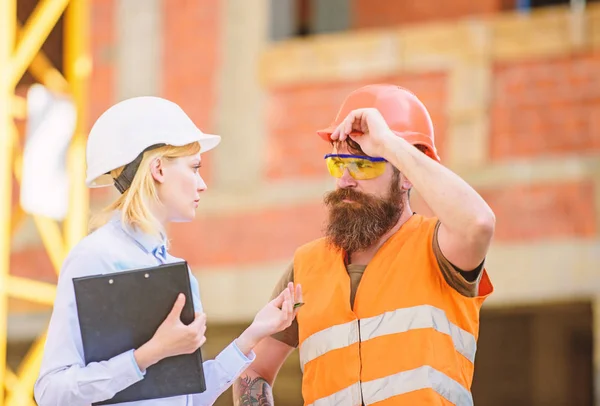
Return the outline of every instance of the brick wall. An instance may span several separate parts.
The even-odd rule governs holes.
[[[474,16],[485,16],[500,11],[502,7],[502,0],[481,0],[477,1],[465,0],[453,0],[450,5],[433,1],[391,0],[354,0],[352,12],[352,28],[375,28],[428,22],[455,19]]]
[[[34,247],[29,247],[24,250],[18,250],[11,252],[11,274],[21,277],[29,278],[46,282],[53,283],[57,281],[57,276],[44,247],[42,246],[38,246]]]
[[[509,62],[496,65],[493,72],[493,91],[491,100],[490,157],[494,160],[510,160],[533,156],[547,156],[557,153],[593,153],[598,144],[593,125],[598,121],[591,112],[597,108],[598,99],[593,72],[597,65],[597,56],[593,54],[567,58]],[[340,104],[349,92],[367,83],[396,83],[413,90],[430,109],[436,128],[436,143],[442,158],[446,157],[447,107],[447,71],[368,78],[364,80],[307,83],[285,86],[276,86],[269,90],[266,107],[266,118],[268,127],[265,177],[268,181],[291,182],[327,178],[321,156],[329,150],[329,145],[316,136],[315,130],[327,126],[335,116]],[[315,203],[307,206],[246,211],[200,219],[190,224],[173,226],[171,235],[175,254],[186,258],[199,268],[247,264],[289,259],[297,246],[321,234],[324,212],[316,198]],[[531,241],[570,237],[593,238],[597,237],[594,186],[590,181],[532,185],[477,187],[499,217],[495,241],[502,242]],[[585,118],[584,127],[550,126],[548,120],[567,122],[572,116]],[[524,111],[529,116],[538,115],[539,128],[529,127],[529,121],[523,117]],[[551,110],[554,105],[562,106],[564,110]],[[548,138],[562,141],[543,141]]]
[[[164,31],[163,46],[163,84],[162,95],[180,105],[203,131],[208,132],[214,131],[215,108],[217,100],[217,74],[220,53],[218,47],[220,39],[219,30],[220,13],[222,5],[220,0],[211,0],[202,2],[186,0],[163,0]],[[202,174],[206,182],[210,181],[210,153],[203,160]]]
[[[494,240],[499,243],[506,242],[520,242],[570,237],[596,238],[598,234],[596,227],[597,214],[594,205],[594,184],[590,181],[561,182],[528,186],[509,186],[492,190],[481,189],[482,196],[494,211],[497,218],[497,225]]]
[[[172,254],[186,259],[194,269],[201,269],[222,266],[245,266],[274,261],[291,261],[295,249],[303,244],[321,236],[322,228],[325,218],[325,209],[319,202],[311,204],[246,211],[234,214],[203,216],[191,223],[173,225],[170,230],[170,236],[173,247]]]
[[[93,74],[90,81],[89,95],[90,95],[88,116],[90,125],[114,102],[114,87],[116,71],[115,50],[117,38],[116,37],[116,29],[115,0],[93,0],[90,5],[91,22],[90,31],[90,43],[93,66]]]
[[[89,89],[88,122],[90,128],[100,115],[115,102],[115,85],[117,72],[115,59],[117,42],[116,30],[116,0],[93,0],[90,4],[91,23],[90,28],[90,46],[93,72],[90,78]],[[105,199],[108,195],[107,189],[103,188],[91,190],[90,197],[92,202]]]
[[[552,155],[577,154],[590,154],[600,152],[600,81],[597,76],[600,69],[600,51],[596,51],[563,57],[533,59],[520,62],[498,63],[494,69],[494,94],[491,113],[492,125],[490,152],[491,158],[495,160],[504,160],[517,157],[524,158]]]

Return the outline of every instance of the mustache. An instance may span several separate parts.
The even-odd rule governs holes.
[[[342,202],[345,200],[351,200],[355,202],[363,204],[367,204],[372,203],[374,198],[363,193],[350,188],[341,188],[330,192],[325,196],[324,203],[327,205],[334,205]]]

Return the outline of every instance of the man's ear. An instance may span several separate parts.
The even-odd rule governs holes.
[[[400,187],[401,185],[402,190],[408,191],[408,190],[412,189],[413,186],[411,182],[403,175],[401,175],[400,184],[401,182]]]
[[[163,183],[165,179],[163,171],[163,162],[161,158],[157,158],[152,161],[150,165],[150,169],[152,176],[155,181],[159,183]]]

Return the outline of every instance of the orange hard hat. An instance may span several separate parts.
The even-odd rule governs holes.
[[[399,86],[388,84],[375,84],[362,87],[349,94],[343,103],[334,121],[328,128],[318,131],[317,134],[327,141],[331,141],[330,136],[337,127],[352,110],[363,108],[376,108],[381,114],[392,131],[412,144],[424,147],[426,154],[437,161],[440,161],[435,145],[433,124],[429,113],[424,105],[412,92]]]

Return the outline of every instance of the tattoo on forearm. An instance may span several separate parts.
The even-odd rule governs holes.
[[[244,375],[238,379],[234,387],[234,406],[270,406],[274,405],[271,387],[263,377],[257,377],[253,379],[248,375]]]

